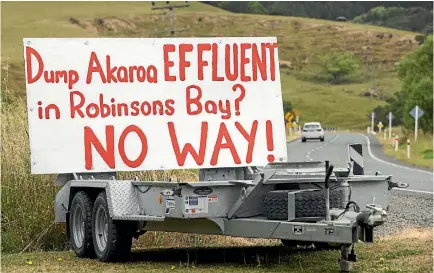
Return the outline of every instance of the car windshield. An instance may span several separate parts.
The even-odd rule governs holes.
[[[320,126],[316,124],[311,124],[309,125],[305,125],[304,128],[307,129],[316,129],[320,128]]]

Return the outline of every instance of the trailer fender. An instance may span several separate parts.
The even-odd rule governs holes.
[[[55,221],[58,222],[66,222],[66,214],[68,213],[70,200],[70,195],[71,181],[70,181],[66,183],[56,195],[55,200]]]

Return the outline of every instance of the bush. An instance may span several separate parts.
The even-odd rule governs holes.
[[[326,56],[323,60],[323,68],[325,73],[332,77],[332,80],[336,83],[340,83],[341,79],[346,76],[350,75],[359,70],[360,67],[358,62],[351,53],[333,53]]]

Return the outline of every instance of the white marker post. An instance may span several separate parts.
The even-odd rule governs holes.
[[[367,130],[367,134],[371,133],[370,132],[370,127],[368,125]]]
[[[398,151],[399,141],[398,135],[396,135],[395,138],[395,151],[397,152]]]
[[[395,145],[395,134],[393,133],[391,140],[392,147],[396,146]]]
[[[384,132],[383,139],[386,140],[386,129]]]
[[[415,119],[415,138],[414,137],[416,143],[417,140],[418,126],[418,119],[423,116],[424,112],[417,105],[410,111],[410,115]]]
[[[410,139],[407,139],[407,158],[410,159]]]
[[[392,136],[391,137],[392,130],[392,121],[394,118],[393,114],[391,113],[393,112],[389,112],[388,116],[389,122],[389,140]]]
[[[371,114],[371,130],[373,133],[375,129],[374,126],[374,122],[375,114],[373,111]]]

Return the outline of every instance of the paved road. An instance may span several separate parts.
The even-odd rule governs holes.
[[[323,161],[328,160],[336,167],[348,167],[348,144],[361,143],[363,146],[363,155],[365,170],[365,174],[372,174],[378,171],[385,175],[392,175],[392,180],[397,182],[402,181],[410,184],[410,186],[404,190],[432,194],[433,190],[433,172],[428,170],[407,166],[388,157],[383,153],[380,145],[374,136],[370,136],[354,133],[327,133],[324,142],[317,140],[311,140],[303,143],[299,140],[292,142],[287,145],[289,161]],[[404,189],[393,189],[398,191]]]

